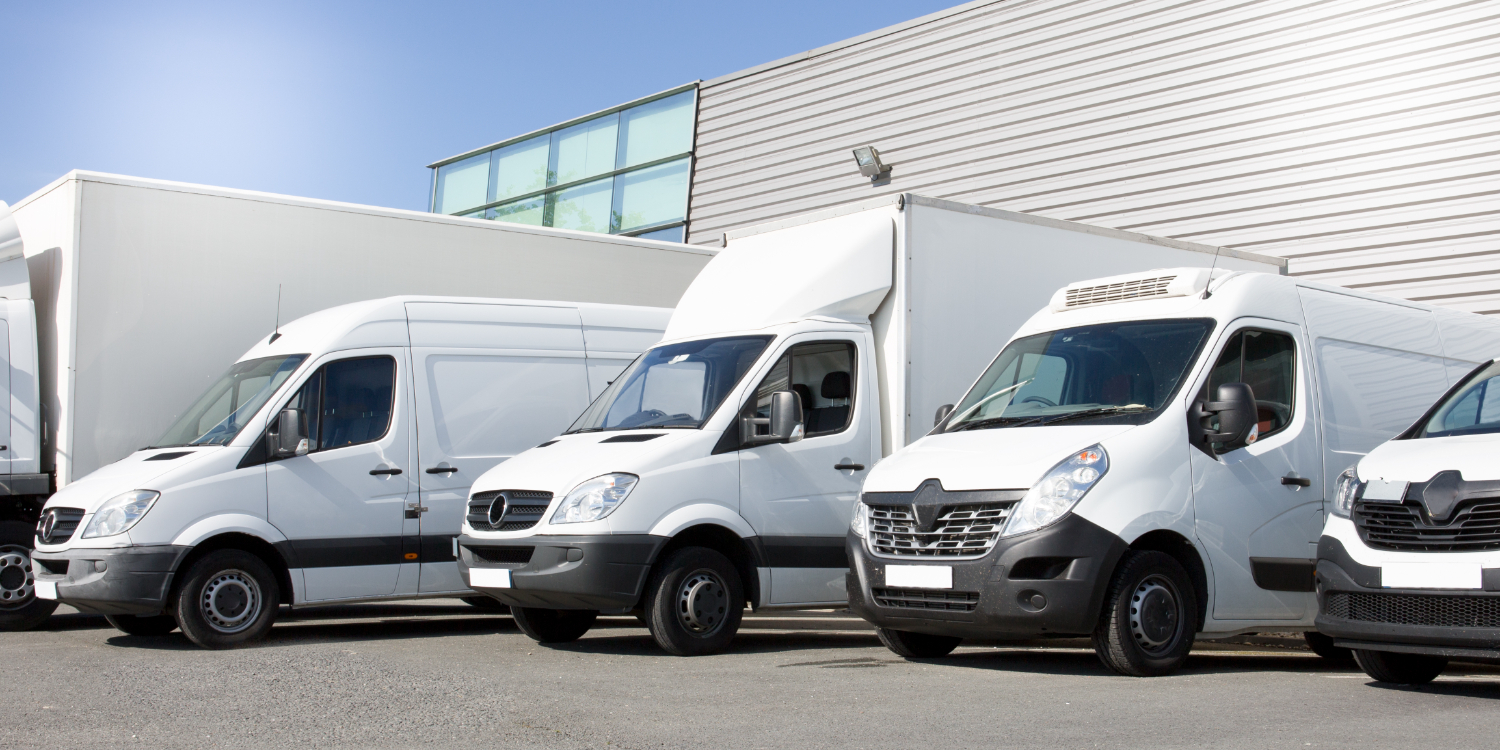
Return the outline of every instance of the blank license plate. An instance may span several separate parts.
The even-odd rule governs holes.
[[[1482,567],[1476,563],[1410,563],[1383,565],[1381,583],[1384,588],[1429,589],[1482,589]]]
[[[34,582],[34,587],[35,597],[42,599],[55,600],[58,598],[56,582],[50,581],[41,581],[39,580]]]
[[[470,586],[476,588],[482,587],[491,588],[511,588],[511,570],[505,569],[469,568]]]
[[[887,565],[885,575],[886,586],[895,587],[939,589],[952,589],[952,566],[927,565],[921,566]]]

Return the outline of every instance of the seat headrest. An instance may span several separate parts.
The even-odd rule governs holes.
[[[848,372],[836,371],[826,374],[821,385],[821,396],[828,399],[841,399],[850,397],[850,377]]]
[[[812,408],[813,400],[813,395],[810,388],[804,384],[799,383],[791,385],[791,390],[797,394],[801,400],[801,404],[802,408],[807,409]]]

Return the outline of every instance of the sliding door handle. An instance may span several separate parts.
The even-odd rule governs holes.
[[[1288,475],[1281,478],[1281,484],[1287,486],[1310,487],[1312,483],[1310,478],[1297,477]]]
[[[403,473],[401,469],[397,468],[389,468],[385,469],[374,469],[369,472],[370,475],[399,475]]]
[[[834,466],[835,470],[846,470],[861,471],[865,469],[864,464],[850,463],[841,463]]]
[[[457,472],[459,468],[455,467],[433,467],[425,470],[425,473],[430,474],[439,474]]]

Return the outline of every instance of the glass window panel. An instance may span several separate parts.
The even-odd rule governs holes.
[[[497,221],[538,226],[544,225],[544,204],[545,200],[543,196],[538,196],[533,198],[517,201],[492,208],[486,212],[485,218]]]
[[[684,220],[687,206],[689,160],[685,158],[678,161],[620,175],[615,178],[617,185],[612,231],[618,232]]]
[[[685,241],[685,226],[677,226],[645,233],[635,236],[645,239],[656,240],[681,243]]]
[[[694,102],[694,91],[688,91],[634,107],[621,113],[619,154],[617,168],[629,167],[689,151],[693,132]]]
[[[547,225],[552,227],[604,233],[609,231],[613,179],[608,178],[548,194]]]
[[[491,190],[488,201],[502,200],[514,196],[537,191],[547,186],[547,179],[550,137],[544,135],[495,150],[492,165]]]
[[[438,168],[435,201],[436,213],[454,214],[486,203],[490,153],[485,153]]]
[[[612,114],[557,131],[552,134],[548,185],[564,184],[614,170],[618,114]]]

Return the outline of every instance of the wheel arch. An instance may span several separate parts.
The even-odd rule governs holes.
[[[1142,535],[1130,544],[1130,550],[1161,552],[1175,559],[1187,572],[1193,584],[1197,601],[1197,629],[1200,633],[1205,626],[1209,602],[1209,588],[1207,570],[1202,557],[1197,548],[1189,539],[1174,531],[1158,529]]]
[[[171,597],[174,602],[181,583],[182,574],[196,561],[213,552],[228,549],[236,549],[256,555],[272,570],[277,579],[280,601],[288,604],[293,603],[294,589],[292,583],[289,564],[275,545],[258,536],[240,531],[227,531],[202,540],[182,557],[175,568]]]
[[[724,554],[735,567],[740,576],[746,598],[752,605],[760,601],[760,588],[757,570],[760,559],[757,548],[753,543],[754,536],[749,540],[726,526],[711,522],[703,522],[683,529],[671,537],[658,553],[652,564],[653,568],[671,552],[687,547],[704,547]]]

